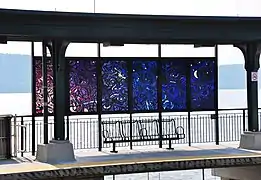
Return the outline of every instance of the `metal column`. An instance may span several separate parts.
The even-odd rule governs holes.
[[[248,116],[248,130],[251,131],[259,131],[258,116],[258,74],[257,73],[260,65],[259,64],[259,56],[260,54],[258,49],[258,45],[256,43],[252,43],[247,45],[245,57],[245,67],[247,75],[247,96]]]
[[[55,125],[54,134],[54,139],[57,140],[65,140],[65,119],[64,119],[67,114],[66,111],[67,104],[66,91],[69,88],[66,88],[67,82],[66,84],[67,76],[67,63],[65,59],[65,53],[69,43],[64,41],[53,40],[51,44],[52,44],[52,56],[55,66],[55,78],[54,76],[56,84],[55,91],[55,100],[54,105],[55,103],[54,121]]]
[[[256,132],[254,131],[259,131],[258,108],[258,71],[260,66],[259,62],[260,52],[260,46],[258,43],[252,42],[253,43],[242,44],[238,44],[234,45],[234,46],[239,48],[242,52],[244,56],[245,62],[245,68],[247,76],[247,97],[248,117],[248,130],[251,131]]]
[[[47,48],[46,43],[44,40],[42,43],[42,65],[43,83],[43,110],[44,132],[44,144],[48,144],[48,92],[47,85],[48,87],[47,78]]]

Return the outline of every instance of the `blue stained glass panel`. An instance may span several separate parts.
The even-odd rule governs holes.
[[[70,111],[75,113],[79,112],[83,113],[84,112],[97,112],[97,84],[96,65],[96,61],[86,60],[71,60],[73,61],[69,61],[70,72],[69,77],[69,82],[70,90],[69,88],[70,98]]]
[[[128,109],[128,81],[127,66],[127,62],[125,61],[104,61],[102,65],[102,111],[127,111]]]
[[[157,65],[156,61],[144,61],[140,60],[142,61],[133,61],[133,110],[136,111],[151,111],[156,110],[158,109],[157,104],[158,106],[157,97]]]
[[[216,64],[214,60],[199,60],[194,62],[190,64],[191,85],[191,106],[192,110],[214,110],[215,108],[215,78],[216,74],[215,69]]]
[[[186,61],[163,61],[162,64],[162,108],[165,110],[186,110],[187,106],[186,105],[186,77],[187,65]]]

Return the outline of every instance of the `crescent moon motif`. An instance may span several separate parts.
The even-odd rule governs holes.
[[[194,76],[197,80],[198,78],[198,70],[195,70],[194,72]]]

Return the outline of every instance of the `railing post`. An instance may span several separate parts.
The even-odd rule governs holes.
[[[22,115],[21,120],[21,150],[24,146],[24,119]],[[21,155],[23,157],[24,152],[22,150]]]
[[[191,122],[190,117],[191,119],[191,114],[192,113],[188,112],[188,122],[187,120],[188,124],[188,143],[190,147],[191,145]]]
[[[243,132],[246,131],[246,113],[244,108],[243,111]]]
[[[133,141],[132,143],[133,136],[133,132],[132,123],[133,125],[132,116],[132,112],[130,115],[130,148],[132,151],[133,147]]]
[[[17,128],[16,130],[17,126],[17,118],[16,113],[14,117],[13,116],[14,120],[14,136],[13,134],[14,138],[14,157],[17,157],[18,148],[17,147]]]
[[[69,120],[69,116],[67,114],[66,119],[66,124],[67,132],[66,130],[67,134],[67,137],[66,137],[68,141],[70,139],[69,134],[70,127]]]
[[[35,125],[36,127],[35,122],[35,117],[36,116],[32,115],[32,137],[31,135],[32,139],[32,155],[35,156],[35,147],[36,141],[35,138],[36,136]]]
[[[218,111],[216,111],[215,114],[215,137],[216,135],[215,139],[216,141],[216,145],[219,145],[219,124]]]

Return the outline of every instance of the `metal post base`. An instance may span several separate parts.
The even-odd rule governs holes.
[[[36,160],[41,162],[50,163],[58,163],[71,162],[75,161],[73,146],[69,141],[59,141],[53,140],[48,144],[39,144],[37,147],[37,155]]]
[[[253,132],[247,131],[249,132],[244,132],[241,136],[239,148],[254,150],[261,150],[261,132]]]

